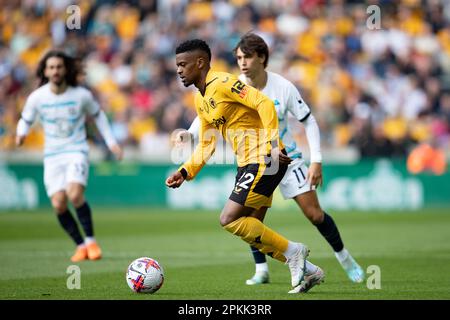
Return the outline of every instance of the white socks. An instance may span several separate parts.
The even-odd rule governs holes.
[[[346,260],[349,255],[348,251],[345,248],[338,252],[335,252],[335,255],[339,262],[341,263]]]
[[[267,262],[263,262],[265,263],[259,263],[255,264],[256,269],[255,272],[256,274],[267,273],[269,272],[268,266]]]
[[[255,264],[256,269],[255,270],[255,274],[257,274],[268,273],[269,271],[267,262],[263,263],[261,263]],[[307,274],[311,274],[317,271],[317,266],[307,260],[306,261],[306,268],[305,270]]]
[[[287,250],[283,253],[287,258],[292,256],[297,252],[298,248],[298,243],[293,242],[289,241]],[[269,271],[267,262],[263,262],[265,263],[259,263],[255,264],[256,270],[255,268],[255,273],[258,274],[264,273],[268,273]],[[305,270],[307,274],[311,274],[317,271],[318,267],[312,263],[307,260],[306,261],[305,266]]]
[[[91,243],[95,242],[95,238],[93,237],[86,237],[85,240],[85,244],[88,245]]]
[[[297,251],[299,247],[299,244],[291,241],[288,241],[288,246],[285,252],[283,252],[283,255],[288,259],[294,255]]]

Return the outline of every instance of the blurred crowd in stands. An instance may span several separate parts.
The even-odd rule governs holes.
[[[256,32],[268,42],[271,53],[268,70],[282,74],[297,86],[319,122],[323,148],[355,146],[363,157],[386,156],[406,156],[413,147],[421,143],[448,151],[450,147],[450,0],[353,1],[333,0],[233,0],[203,1],[169,0],[99,1],[39,0],[8,1],[2,0],[0,15],[0,149],[14,150],[14,134],[17,121],[27,96],[36,86],[35,70],[40,57],[51,48],[61,48],[71,55],[81,58],[84,73],[80,75],[84,85],[92,90],[109,117],[116,137],[124,146],[135,146],[140,150],[152,150],[167,142],[168,134],[179,128],[188,128],[195,115],[193,104],[194,88],[185,89],[175,75],[174,50],[178,43],[186,39],[196,37],[206,40],[213,50],[212,69],[239,73],[232,51],[241,36],[250,30]],[[369,28],[368,20],[373,12],[366,12],[370,4],[380,7],[380,29]],[[42,148],[42,132],[37,125],[25,145],[29,148]],[[67,23],[78,11],[81,15],[80,29],[69,30]],[[296,125],[299,142],[306,145],[302,127]],[[91,136],[99,143],[96,132],[92,129]]]

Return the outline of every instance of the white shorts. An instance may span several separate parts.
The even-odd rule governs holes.
[[[295,159],[289,166],[282,180],[279,185],[280,190],[282,195],[284,199],[290,199],[296,196],[310,191],[315,190],[315,186],[311,186],[306,180],[308,168],[305,164],[303,159]]]
[[[44,159],[44,182],[48,197],[50,197],[57,192],[62,190],[66,190],[68,183],[78,183],[85,186],[87,185],[89,169],[89,163],[87,155],[80,153],[66,153],[68,154],[55,155]]]

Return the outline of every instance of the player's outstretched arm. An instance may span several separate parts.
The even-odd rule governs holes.
[[[322,159],[320,141],[320,129],[314,116],[312,115],[310,107],[304,101],[296,87],[291,82],[288,89],[287,107],[291,114],[301,122],[304,126],[307,139],[310,151],[310,164],[307,175],[307,180],[311,186],[322,186],[323,182],[322,171]]]
[[[32,93],[27,99],[26,103],[22,112],[21,117],[18,122],[16,130],[16,137],[15,142],[17,147],[20,147],[24,143],[26,136],[27,136],[32,125],[35,120],[37,114],[36,103],[36,94]]]
[[[307,180],[311,186],[315,186],[317,187],[323,185],[322,166],[322,160],[320,144],[320,131],[317,122],[311,113],[302,123],[304,124],[307,138],[310,150],[311,158],[311,163],[308,170],[307,176]]]
[[[98,129],[100,133],[104,139],[110,151],[113,153],[117,160],[121,160],[123,157],[123,153],[122,149],[117,142],[113,134],[108,120],[104,112],[94,98],[91,92],[83,88],[80,93],[82,94],[82,98],[84,107],[88,115],[92,116]]]
[[[17,147],[19,147],[23,144],[31,126],[32,122],[28,122],[21,118],[18,123],[16,131],[16,137],[15,142]]]
[[[200,120],[199,138],[199,142],[189,160],[182,165],[179,170],[185,174],[184,179],[190,180],[194,179],[194,178],[203,167],[215,151],[215,149],[219,132],[211,125],[204,120]]]
[[[113,153],[117,160],[122,160],[123,156],[123,151],[116,141],[112,133],[112,131],[106,116],[103,110],[99,110],[94,117],[96,125],[104,139],[109,149]]]
[[[123,149],[117,144],[115,144],[110,147],[110,151],[113,153],[117,160],[121,161],[123,158]]]

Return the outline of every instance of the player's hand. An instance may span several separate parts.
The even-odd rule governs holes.
[[[176,133],[175,140],[175,144],[178,148],[179,147],[191,140],[193,138],[191,133],[187,130],[180,130]]]
[[[281,151],[279,154],[279,159],[281,164],[289,165],[293,160],[289,157],[283,153]]]
[[[122,160],[123,156],[123,152],[122,148],[119,145],[115,144],[116,145],[111,146],[110,150],[115,156],[118,161]]]
[[[282,153],[278,147],[276,147],[271,149],[271,156],[273,160],[278,161],[279,161],[280,164],[289,165],[292,161],[292,159],[283,153]]]
[[[315,186],[316,188],[323,185],[322,168],[322,164],[320,163],[311,163],[307,175],[307,180],[310,184],[311,186]]]
[[[25,140],[25,136],[23,136],[17,135],[15,141],[17,147],[19,147],[23,144]]]
[[[166,179],[166,186],[170,187],[171,188],[177,188],[181,186],[185,179],[184,178],[180,171],[177,171],[173,173]]]

